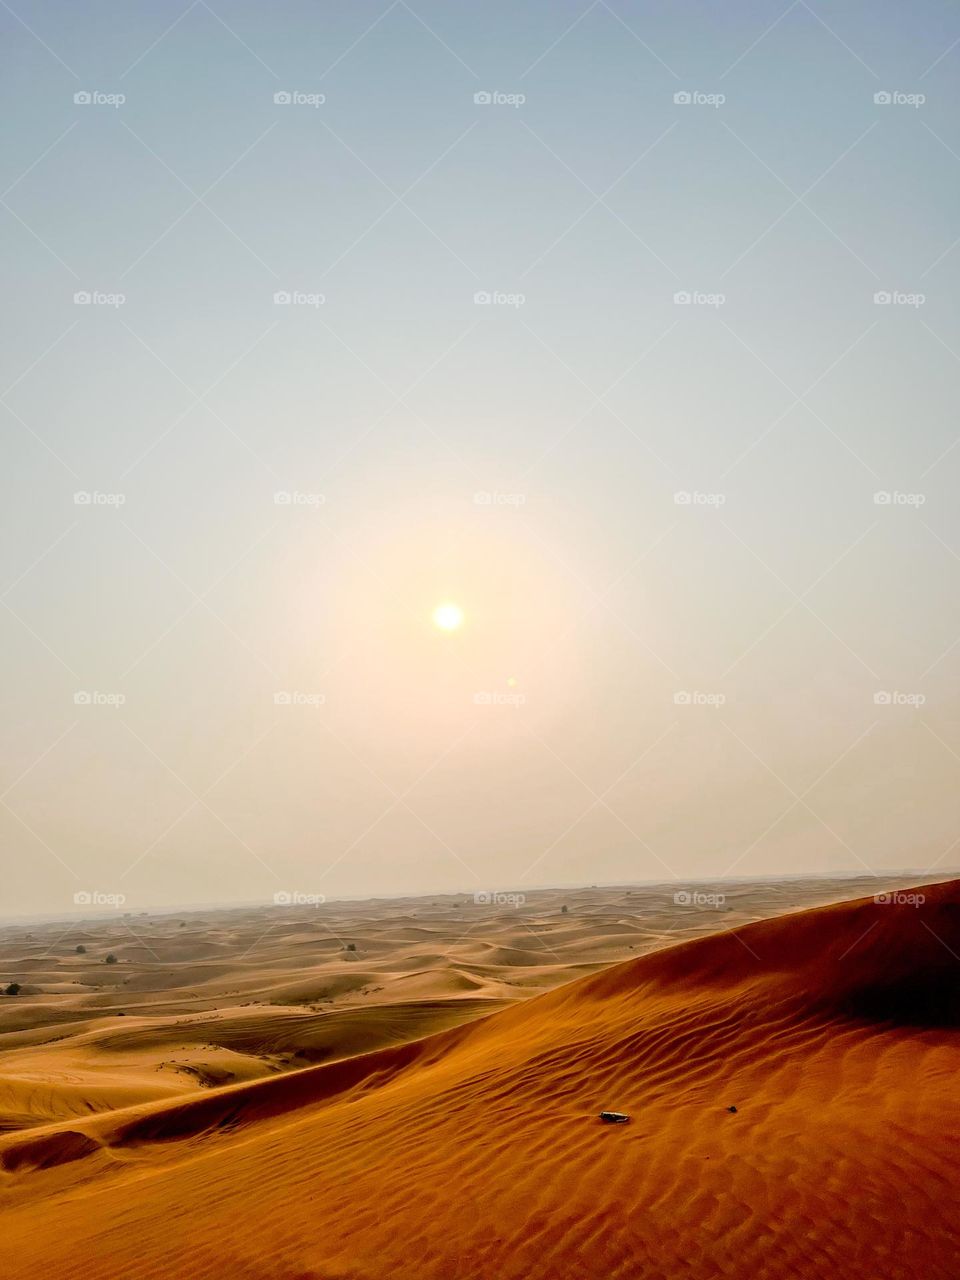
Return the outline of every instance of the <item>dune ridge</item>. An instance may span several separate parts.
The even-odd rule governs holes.
[[[948,1121],[957,1101],[960,881],[922,888],[923,902],[863,899],[733,928],[612,966],[477,1021],[373,1052],[172,1102],[156,1102],[0,1140],[7,1228],[0,1249],[5,1274],[20,1278],[52,1266],[62,1276],[334,1277],[591,1277],[927,1277],[955,1280],[960,1224],[955,1194],[960,1154]],[[64,1238],[46,1239],[35,1229],[39,1213],[56,1213]],[[631,1113],[630,1125],[607,1128],[595,1116],[605,1106]]]
[[[425,1037],[658,947],[802,906],[856,896],[870,882],[860,878],[729,884],[711,908],[675,900],[675,885],[538,891],[510,897],[510,907],[490,900],[490,895],[332,903],[320,907],[236,908],[174,916],[127,916],[37,925],[0,925],[0,989],[12,980],[20,985],[16,998],[0,998],[0,1134],[263,1078]]]

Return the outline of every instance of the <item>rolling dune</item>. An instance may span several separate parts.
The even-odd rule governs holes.
[[[498,1009],[618,960],[717,928],[856,892],[856,882],[806,881],[727,886],[723,907],[703,908],[675,903],[673,886],[535,892],[505,905],[453,894],[440,898],[214,911],[175,916],[115,916],[74,923],[0,927],[0,988],[13,980],[22,986],[19,996],[0,999],[0,1131],[186,1094],[236,1081],[251,1080],[423,1036]]]
[[[960,1051],[960,881],[877,902],[872,897],[722,929],[597,971],[529,999],[513,1001],[488,1017],[432,1022],[465,996],[442,998],[420,1018],[418,1003],[396,1002],[394,1026],[370,1049],[359,1029],[370,1009],[385,1017],[385,1002],[340,1011],[341,1027],[301,1011],[302,1027],[286,1029],[297,1044],[316,1033],[321,1065],[31,1127],[0,1139],[0,1196],[5,1209],[0,1271],[10,1277],[271,1277],[287,1280],[480,1277],[589,1280],[599,1277],[813,1277],[955,1280],[960,1243],[960,1148],[954,1135]],[[221,1045],[243,1046],[260,1018],[223,1017]],[[605,1127],[596,1117],[602,1107],[627,1111],[630,1124]],[[118,1052],[136,1043],[137,1030],[114,1025]]]

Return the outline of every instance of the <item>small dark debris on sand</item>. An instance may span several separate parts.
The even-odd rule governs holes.
[[[628,1122],[630,1118],[628,1114],[612,1111],[601,1111],[598,1116],[602,1122],[609,1124],[623,1124]]]

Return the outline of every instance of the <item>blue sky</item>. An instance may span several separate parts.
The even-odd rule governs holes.
[[[4,261],[2,595],[7,676],[0,755],[6,910],[70,914],[75,892],[123,893],[131,907],[269,897],[284,889],[335,894],[504,889],[517,885],[955,866],[960,532],[957,522],[959,16],[952,5],[445,3],[123,4],[16,3],[1,9],[6,120],[2,160]],[[447,598],[463,606],[464,628],[442,636],[429,618]]]

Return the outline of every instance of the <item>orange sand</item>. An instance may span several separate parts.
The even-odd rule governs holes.
[[[955,1135],[960,1057],[960,882],[923,888],[924,903],[879,904],[865,899],[737,927],[614,965],[478,1020],[398,1043],[300,1070],[160,1099],[23,1129],[0,1139],[0,1274],[6,1277],[125,1278],[228,1277],[232,1280],[371,1280],[376,1277],[578,1280],[736,1276],[956,1280],[960,1255],[959,1148]],[[630,1125],[606,1127],[595,1117],[606,1106],[631,1113]]]

